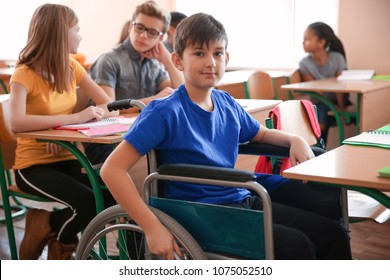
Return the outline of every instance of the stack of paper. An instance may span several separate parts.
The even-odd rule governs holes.
[[[106,118],[99,121],[90,122],[81,124],[73,124],[61,126],[54,128],[60,130],[73,130],[78,131],[86,136],[93,137],[111,135],[118,133],[126,132],[131,124],[135,121],[136,117],[130,118],[120,116],[118,117]]]
[[[375,74],[375,70],[343,70],[341,76],[340,74],[337,78],[338,81],[359,80],[370,80],[373,76]]]

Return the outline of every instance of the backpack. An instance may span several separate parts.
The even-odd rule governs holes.
[[[270,156],[259,156],[256,166],[254,171],[258,173],[271,174],[276,174],[281,175],[282,171],[291,167],[291,162],[289,158],[276,158],[275,157],[273,161]],[[306,113],[315,136],[321,143],[321,131],[319,123],[318,123],[316,111],[314,105],[308,100],[299,100],[305,109]],[[273,122],[276,129],[282,130],[281,124],[280,113],[280,108],[277,106],[269,112],[269,117]]]

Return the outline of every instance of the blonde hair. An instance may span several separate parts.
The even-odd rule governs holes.
[[[171,18],[171,16],[169,12],[161,7],[154,1],[147,1],[137,6],[132,18],[132,20],[136,20],[134,19],[139,15],[137,14],[142,14],[159,19],[164,22],[164,27],[162,31],[164,34],[168,29],[170,24]]]
[[[20,53],[19,58],[18,65],[25,65],[34,70],[42,77],[46,78],[52,89],[61,93],[70,89],[70,85],[74,78],[73,72],[70,66],[70,52],[68,38],[68,33],[69,29],[78,23],[78,18],[72,9],[63,5],[53,4],[44,4],[36,9],[30,22],[27,44]]]

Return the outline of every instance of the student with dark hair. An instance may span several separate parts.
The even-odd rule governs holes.
[[[321,22],[314,22],[307,27],[304,33],[303,50],[309,54],[299,62],[299,68],[303,81],[317,80],[335,77],[339,76],[343,70],[347,69],[345,50],[341,41],[336,35],[331,27],[325,23]],[[328,115],[330,109],[323,103],[312,97],[312,101],[317,107],[317,114],[321,129],[321,134],[326,144],[328,130],[334,119],[334,118]],[[327,97],[341,109],[345,108],[349,105],[351,105],[348,94],[325,93],[326,98]]]
[[[130,99],[137,99],[146,104],[156,98],[164,97],[170,95],[183,81],[183,76],[174,66],[171,60],[171,55],[163,43],[163,37],[169,28],[170,20],[170,13],[159,5],[154,1],[147,1],[137,6],[133,14],[129,28],[129,34],[122,44],[120,44],[107,53],[101,55],[90,67],[90,75],[100,86],[107,94],[111,98],[116,100],[132,98]],[[88,158],[93,164],[102,163],[113,150],[113,145],[99,144],[88,143],[84,144],[85,152]],[[134,111],[134,109],[129,109],[122,112],[123,113]]]
[[[154,253],[171,260],[175,252],[181,254],[174,238],[154,215],[141,198],[128,172],[142,156],[154,149],[160,164],[184,163],[233,168],[237,158],[238,144],[250,141],[267,143],[286,147],[290,147],[290,158],[293,165],[315,157],[307,143],[302,137],[263,126],[243,109],[227,92],[214,89],[223,76],[230,56],[227,51],[228,39],[223,25],[210,15],[199,13],[184,19],[177,27],[175,37],[175,46],[172,59],[176,67],[184,74],[185,82],[168,97],[154,100],[144,109],[125,135],[124,139],[103,164],[101,175],[107,186],[120,205],[137,223],[145,232],[149,249]],[[258,182],[268,190],[272,202],[273,226],[276,259],[351,259],[351,254],[348,233],[341,223],[340,194],[339,189],[284,178],[277,175],[256,174]],[[255,209],[262,209],[262,200],[245,189],[202,185],[178,182],[165,182],[164,197],[169,198]]]
[[[168,50],[168,51],[172,53],[173,51],[174,31],[175,33],[176,28],[181,21],[187,17],[185,14],[178,12],[174,11],[170,13],[171,15],[171,19],[170,26],[167,32],[167,38],[164,42],[164,44]]]

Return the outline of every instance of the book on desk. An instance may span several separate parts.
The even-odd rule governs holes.
[[[94,137],[111,135],[128,131],[131,124],[135,121],[136,117],[129,118],[121,116],[117,117],[105,118],[99,121],[95,121],[79,124],[72,124],[60,126],[54,129],[61,130],[72,130],[77,131],[89,137]]]
[[[358,135],[349,138],[344,140],[343,144],[355,145],[366,146],[370,146],[390,149],[390,126],[383,126],[381,128],[367,132],[364,132]]]
[[[371,80],[375,73],[375,70],[343,70],[341,74],[337,78],[338,81],[360,80],[362,81],[367,80]]]

